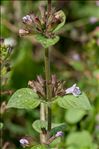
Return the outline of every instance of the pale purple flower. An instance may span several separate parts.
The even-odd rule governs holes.
[[[74,60],[79,61],[80,59],[80,58],[79,54],[75,53],[72,55],[72,57]]]
[[[30,145],[29,144],[28,140],[24,138],[23,138],[19,140],[20,144],[25,147],[26,146]]]
[[[99,0],[96,0],[96,6],[99,6]]]
[[[74,94],[72,95],[77,96],[81,94],[81,92],[79,88],[80,87],[75,86],[77,85],[75,83],[73,86],[65,90],[66,94]]]
[[[22,19],[24,23],[31,24],[32,23],[32,19],[31,19],[30,15],[27,15],[22,18]]]
[[[89,18],[89,22],[92,24],[94,24],[98,21],[97,17],[92,16],[92,17]]]
[[[55,137],[59,137],[63,136],[63,132],[62,131],[58,131],[55,136]]]

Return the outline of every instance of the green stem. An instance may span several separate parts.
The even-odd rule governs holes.
[[[51,97],[51,86],[49,80],[50,82],[50,62],[49,49],[47,49],[49,48],[45,49],[45,70],[46,84],[46,95],[47,101],[50,101]],[[48,133],[51,129],[51,107],[49,104],[48,109]]]

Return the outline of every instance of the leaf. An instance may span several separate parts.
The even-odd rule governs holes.
[[[35,120],[37,121],[34,121],[32,125],[35,130],[39,133],[43,132],[41,130],[41,128],[43,128],[47,129],[47,121],[39,120]],[[57,124],[53,123],[52,122],[52,126],[51,135],[54,135],[58,132],[56,131],[60,131],[66,127],[66,124],[64,123]]]
[[[33,109],[37,107],[40,103],[40,101],[38,96],[32,89],[26,88],[22,88],[18,90],[11,96],[11,97],[7,105],[7,108],[12,108],[27,109]]]
[[[78,109],[89,110],[91,109],[91,106],[87,97],[84,92],[83,94],[82,92],[82,94],[76,97],[72,95],[66,95],[62,97],[57,97],[57,99],[56,99],[58,103],[59,106],[66,109],[74,108]]]
[[[47,148],[43,145],[37,145],[31,148],[32,149],[45,149]]]
[[[73,109],[68,109],[66,112],[65,116],[65,120],[69,123],[74,124],[80,121],[86,113],[87,112],[83,110]]]
[[[58,131],[62,131],[66,128],[66,124],[65,123],[61,123],[59,124],[52,124],[52,128],[50,134],[51,136],[55,135]]]
[[[47,48],[55,44],[59,41],[59,36],[55,36],[54,38],[48,38],[40,34],[39,34],[35,35],[35,36],[38,42],[40,42],[44,48]]]
[[[3,124],[4,123],[0,122],[0,131],[3,127]]]
[[[58,148],[61,142],[62,142],[61,137],[58,137],[52,141],[50,145],[51,148],[49,149],[56,149],[55,147],[57,147],[57,149],[60,149],[62,148]]]
[[[57,31],[61,29],[59,28],[62,28],[65,23],[66,19],[66,16],[62,10],[61,10],[57,12],[56,11],[55,16],[58,16],[61,22],[61,24],[60,22],[54,30],[53,33],[57,32]]]
[[[80,148],[81,147],[87,147],[91,145],[92,143],[92,138],[88,131],[83,131],[81,132],[74,132],[68,135],[66,140],[66,144],[67,146],[72,145],[76,146]]]
[[[41,130],[41,128],[45,128],[46,130],[47,126],[47,122],[42,120],[38,120],[34,121],[32,125],[35,130],[39,133],[43,132]]]

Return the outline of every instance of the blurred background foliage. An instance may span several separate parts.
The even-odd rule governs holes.
[[[60,80],[66,80],[66,87],[68,87],[75,83],[77,83],[81,90],[85,91],[89,98],[92,105],[92,110],[88,112],[84,111],[72,110],[74,109],[67,110],[61,109],[56,105],[52,106],[53,112],[53,123],[66,123],[66,127],[64,131],[64,138],[62,138],[61,143],[58,143],[61,140],[57,140],[52,143],[52,147],[57,147],[57,143],[58,145],[59,149],[99,149],[99,1],[95,0],[53,0],[52,4],[55,9],[58,10],[62,9],[66,15],[66,23],[60,32],[60,40],[51,50],[51,68],[53,75],[55,72]],[[19,28],[23,26],[21,22],[22,17],[32,12],[39,14],[38,8],[41,4],[47,6],[47,1],[33,0],[2,0],[0,8],[1,10],[1,36],[0,43],[2,38],[4,38],[4,44],[13,47],[7,60],[7,64],[1,69],[1,121],[0,125],[1,133],[1,141],[2,149],[17,149],[21,148],[19,143],[19,139],[23,136],[29,135],[39,140],[38,133],[33,130],[32,125],[33,121],[39,118],[39,108],[30,111],[18,110],[14,109],[6,110],[5,106],[11,95],[14,91],[18,89],[23,87],[27,87],[28,81],[35,79],[37,75],[42,74],[44,77],[44,63],[43,61],[44,51],[40,44],[39,45],[33,36],[19,37],[18,32]]]

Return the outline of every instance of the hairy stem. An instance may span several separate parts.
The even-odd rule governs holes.
[[[41,103],[40,108],[40,120],[43,121],[41,120],[45,121],[46,119],[46,108],[44,103]],[[44,134],[42,133],[44,132],[40,133],[40,141],[42,144],[46,142],[46,134]]]
[[[49,101],[51,100],[51,92],[50,77],[51,79],[50,72],[50,59],[49,52],[49,48],[47,48],[46,47],[44,56],[45,66],[45,71],[46,85],[46,100]],[[42,143],[46,142],[49,137],[49,133],[51,129],[51,108],[50,104],[47,108],[47,116],[48,126],[47,130],[48,134],[47,132],[47,138],[45,133],[45,135],[41,133],[40,136],[41,143]],[[46,120],[46,113],[45,108],[43,102],[41,105],[40,115],[40,119],[42,120]],[[51,0],[48,0],[48,4],[47,15],[47,20],[48,22],[48,19],[51,13]],[[47,26],[47,22],[46,23]]]

